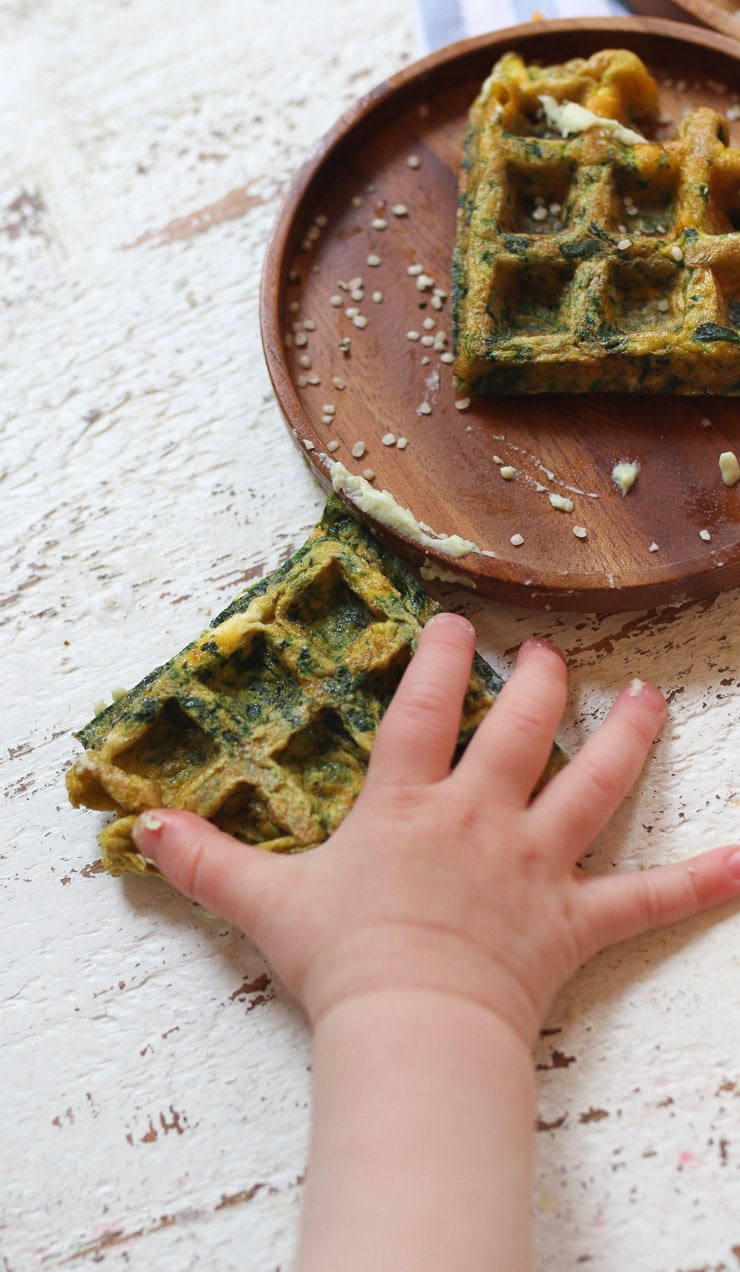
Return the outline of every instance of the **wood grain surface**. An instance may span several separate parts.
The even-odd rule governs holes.
[[[307,8],[297,0],[165,0],[8,0],[0,6],[0,376],[0,626],[3,636],[0,747],[0,996],[2,1055],[0,1090],[0,1270],[10,1272],[288,1272],[296,1245],[311,1122],[310,1036],[305,1020],[257,950],[238,932],[155,879],[112,879],[102,871],[96,837],[105,817],[68,805],[63,774],[81,750],[73,735],[117,686],[131,686],[201,632],[239,590],[285,561],[321,514],[325,493],[285,427],[262,356],[258,290],[267,244],[291,179],[340,116],[424,54],[408,0],[350,0]],[[731,906],[619,946],[581,968],[554,1002],[535,1050],[538,1100],[533,1272],[737,1272],[740,1075],[740,914]],[[661,687],[670,712],[643,776],[582,863],[593,872],[644,870],[738,838],[740,828],[740,637],[737,589],[630,614],[584,614],[493,602],[471,589],[433,580],[426,584],[443,605],[475,623],[480,651],[506,677],[525,638],[547,636],[568,660],[570,697],[557,738],[571,754],[593,734],[622,686],[638,675]]]
[[[491,598],[540,607],[611,612],[706,595],[740,581],[740,491],[724,486],[717,463],[722,450],[740,451],[740,415],[736,398],[600,394],[474,397],[464,411],[441,352],[451,350],[450,275],[461,139],[469,106],[495,59],[512,46],[528,58],[553,63],[607,46],[629,46],[642,56],[660,83],[662,111],[673,120],[658,132],[669,136],[683,109],[700,104],[727,110],[740,69],[740,48],[717,34],[661,21],[604,19],[590,23],[565,21],[515,28],[440,51],[363,98],[321,142],[295,182],[284,205],[267,252],[262,298],[263,333],[268,364],[279,401],[305,457],[325,484],[336,459],[355,475],[371,469],[374,485],[440,535],[458,535],[478,548],[455,560],[371,513],[364,518],[395,549],[431,574],[456,577]],[[640,477],[626,498],[611,479],[613,466],[623,459],[639,463]],[[440,309],[432,308],[433,289],[418,291],[415,265],[447,295]],[[553,509],[550,493],[572,499],[572,514]],[[363,299],[354,302],[343,284],[361,279]],[[388,434],[406,439],[405,449],[382,443]],[[357,308],[365,325],[357,330],[346,308]],[[501,466],[515,468],[515,480],[502,480]],[[431,344],[440,331],[447,337],[443,346]],[[740,144],[740,125],[733,123],[733,141]]]
[[[692,20],[703,24],[736,39],[740,38],[740,8],[735,0],[676,0],[679,9]]]

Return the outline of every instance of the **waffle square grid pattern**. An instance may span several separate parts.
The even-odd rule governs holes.
[[[740,394],[740,151],[728,145],[728,124],[718,112],[702,106],[685,115],[672,139],[646,140],[634,130],[661,122],[657,86],[638,57],[627,50],[604,50],[590,57],[547,68],[527,66],[515,52],[500,59],[471,109],[464,147],[453,276],[457,384],[468,391],[517,393],[597,391]]]
[[[361,787],[377,727],[415,647],[422,626],[440,608],[400,561],[354,520],[335,496],[330,497],[321,522],[289,561],[235,599],[204,634],[101,713],[77,735],[86,750],[66,774],[71,803],[116,813],[100,835],[104,866],[113,874],[155,871],[136,851],[130,835],[135,815],[147,808],[165,806],[194,810],[242,840],[276,851],[300,851],[325,840],[349,811]],[[463,747],[490,706],[502,683],[495,671],[477,654],[462,714],[459,745]],[[563,755],[555,749],[549,772],[559,767]]]

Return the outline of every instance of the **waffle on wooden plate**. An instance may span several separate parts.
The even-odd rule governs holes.
[[[203,635],[98,715],[76,735],[86,749],[66,775],[71,803],[116,814],[99,836],[105,866],[114,876],[123,872],[156,873],[155,867],[137,853],[130,834],[136,814],[150,807],[184,808],[197,812],[240,839],[274,851],[289,852],[310,848],[326,839],[348,813],[362,785],[376,729],[416,645],[421,628],[440,607],[393,556],[331,496],[320,523],[289,562],[238,596]],[[502,681],[480,655],[476,656],[462,715],[459,743],[463,748],[490,706]],[[546,776],[561,766],[564,756],[555,748]]]
[[[702,106],[685,114],[673,139],[658,141],[643,137],[660,122],[659,90],[641,60],[631,51],[608,49],[555,66],[528,65],[513,51],[500,58],[471,108],[464,144],[453,273],[457,386],[475,392],[531,393],[605,391],[740,394],[740,150],[729,147],[727,123],[720,113]]]

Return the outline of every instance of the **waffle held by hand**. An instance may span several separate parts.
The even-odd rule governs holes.
[[[674,139],[646,141],[636,129],[653,129],[660,119],[657,86],[638,56],[626,50],[606,50],[553,67],[527,66],[514,51],[500,58],[471,108],[464,143],[453,267],[453,298],[456,384],[469,391],[511,393],[607,391],[740,394],[740,150],[729,147],[726,119],[708,107],[694,109],[681,120]]]
[[[290,561],[237,597],[204,634],[101,713],[76,735],[86,749],[66,775],[71,803],[116,814],[99,836],[105,866],[112,874],[156,872],[135,850],[130,832],[136,815],[149,807],[165,806],[193,810],[242,840],[276,851],[304,850],[325,840],[349,811],[361,787],[377,727],[415,647],[421,628],[440,608],[403,566],[331,496],[320,523]],[[477,654],[462,714],[459,742],[465,744],[490,706],[501,683],[493,669]],[[555,750],[548,772],[560,766],[562,754]]]

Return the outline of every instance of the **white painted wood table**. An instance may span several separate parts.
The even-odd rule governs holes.
[[[3,650],[2,1053],[0,1168],[0,1268],[5,1272],[92,1268],[268,1272],[289,1267],[299,1214],[309,1115],[309,1040],[303,1018],[243,936],[199,911],[158,880],[108,878],[97,866],[97,815],[68,807],[62,775],[78,749],[72,734],[116,685],[129,685],[192,638],[247,580],[273,567],[304,540],[324,501],[281,420],[264,367],[258,324],[258,283],[265,244],[288,180],[318,138],[361,93],[423,52],[407,0],[309,7],[284,0],[4,0],[0,5],[0,364],[2,368],[0,479]],[[735,906],[604,954],[579,974],[558,999],[539,1047],[540,1110],[536,1206],[537,1268],[683,1272],[740,1268],[740,920]],[[560,739],[571,750],[592,731],[625,678],[654,678],[671,700],[671,718],[641,784],[591,855],[594,868],[631,869],[681,857],[739,835],[738,592],[662,610],[600,619],[498,606],[440,585],[439,597],[476,621],[482,651],[505,673],[522,638],[543,630],[562,644],[572,669],[572,698]]]

